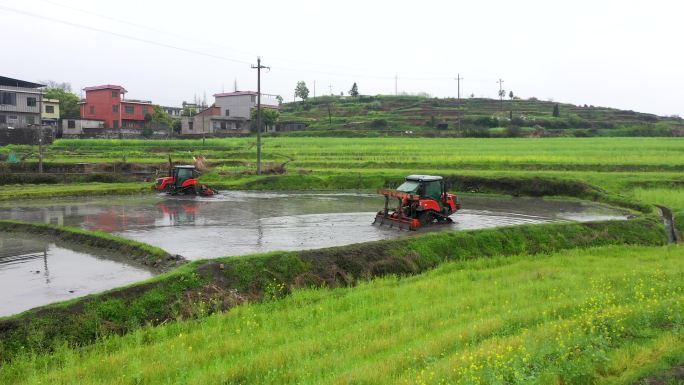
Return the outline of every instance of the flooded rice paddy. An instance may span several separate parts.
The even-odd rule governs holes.
[[[384,197],[366,193],[284,192],[280,193],[231,191],[213,198],[169,197],[164,195],[74,198],[45,201],[30,201],[0,205],[0,219],[11,219],[72,226],[90,230],[101,230],[154,245],[191,260],[281,250],[310,249],[392,238],[415,233],[371,225],[375,214],[384,205]],[[0,233],[0,317],[36,306],[108,289],[150,277],[154,273],[121,260],[121,256],[113,256],[61,244],[34,236]],[[436,226],[419,231],[461,230],[560,221],[585,221],[626,218],[626,214],[620,210],[588,202],[498,197],[464,196],[462,200],[463,209],[453,216],[454,224]]]
[[[56,244],[54,239],[0,232],[0,317],[16,313],[38,306],[89,294],[128,284],[151,277],[153,273],[149,270],[138,266],[134,266],[120,257],[71,245]]]

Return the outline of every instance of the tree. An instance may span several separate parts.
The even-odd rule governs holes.
[[[295,97],[299,97],[303,100],[307,99],[309,94],[309,90],[306,85],[304,81],[298,81],[295,90]]]
[[[47,89],[61,89],[65,91],[70,92],[72,91],[71,84],[68,82],[59,82],[52,80],[42,80],[38,82],[46,85]]]
[[[505,90],[501,89],[499,92],[499,96],[502,100],[504,98],[506,94]]]
[[[153,109],[153,113],[151,115],[151,122],[160,125],[171,128],[173,125],[173,120],[171,117],[164,109],[157,105],[154,105]]]
[[[276,98],[276,99],[278,102],[280,106],[283,102],[283,97],[281,95],[277,95]]]
[[[553,110],[553,114],[552,112],[553,117],[560,117],[559,105],[557,104],[555,104]]]
[[[180,120],[178,119],[174,119],[172,125],[172,131],[176,134],[181,134],[182,130],[182,125]]]
[[[349,95],[353,97],[358,97],[359,95],[358,88],[356,82],[354,82],[352,87],[349,92]]]
[[[514,95],[513,91],[510,91],[509,93],[509,97],[512,101],[514,97]]]
[[[261,108],[262,120],[262,127],[267,127],[276,125],[279,119],[279,111],[275,109],[267,108]],[[257,109],[253,109],[251,115],[251,123],[250,125],[252,130],[256,132],[257,122]]]
[[[48,88],[45,93],[45,99],[55,99],[59,100],[60,118],[80,118],[80,109],[79,105],[80,99],[77,95],[70,92],[62,88]]]

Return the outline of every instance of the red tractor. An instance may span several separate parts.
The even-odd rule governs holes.
[[[410,175],[405,178],[405,182],[395,190],[379,189],[378,193],[385,196],[385,208],[377,213],[374,224],[386,225],[411,230],[416,230],[422,226],[434,223],[451,223],[449,216],[461,208],[460,199],[455,195],[447,192],[445,182],[441,176],[419,175]],[[391,197],[399,200],[396,208],[389,208],[389,201]]]
[[[160,178],[157,179],[153,189],[172,195],[188,195],[211,196],[215,195],[218,192],[210,187],[199,183],[197,178],[200,174],[194,165],[176,165],[172,170],[169,176]]]

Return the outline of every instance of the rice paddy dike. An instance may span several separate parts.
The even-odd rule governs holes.
[[[0,319],[0,383],[68,383],[77,377],[81,383],[166,383],[169,373],[161,362],[175,362],[178,380],[185,383],[321,383],[338,382],[397,383],[633,383],[682,363],[681,246],[665,246],[667,235],[652,203],[672,208],[676,228],[681,232],[684,219],[681,170],[684,165],[684,141],[673,138],[506,139],[350,138],[282,138],[265,138],[266,164],[273,170],[285,168],[286,174],[253,175],[254,138],[216,139],[187,141],[58,141],[48,149],[46,163],[58,168],[81,161],[109,164],[129,164],[165,166],[165,157],[187,164],[195,154],[206,155],[214,169],[202,176],[203,182],[224,189],[287,190],[312,189],[369,189],[394,185],[410,172],[445,175],[455,191],[594,200],[633,210],[635,218],[625,221],[534,225],[459,232],[446,232],[319,250],[271,253],[191,262],[149,281]],[[30,197],[79,194],[82,190],[145,193],[150,183],[115,181],[95,183],[48,183],[3,186],[0,199],[14,199],[17,193]],[[441,306],[459,320],[446,323]],[[505,282],[506,290],[491,290],[493,282]],[[268,325],[290,325],[284,331]],[[563,294],[549,297],[554,287]],[[16,147],[0,151],[26,151]],[[325,362],[340,363],[332,369]]]

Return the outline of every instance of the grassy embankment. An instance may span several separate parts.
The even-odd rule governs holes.
[[[147,266],[162,270],[178,266],[186,261],[182,257],[171,255],[160,248],[144,243],[119,237],[103,231],[91,231],[73,227],[38,223],[31,223],[9,220],[0,220],[0,231],[5,232],[29,233],[44,236],[53,237],[65,242],[69,242],[116,252],[120,255]]]
[[[678,197],[678,187],[684,183],[684,140],[673,138],[614,138],[482,139],[379,138],[375,139],[325,138],[266,138],[263,143],[266,168],[286,162],[287,175],[258,177],[248,174],[254,167],[255,152],[254,138],[208,139],[203,147],[201,140],[122,140],[59,140],[46,151],[46,164],[59,169],[78,162],[111,163],[123,161],[156,164],[162,169],[169,153],[175,161],[190,163],[193,155],[204,154],[214,167],[213,171],[203,176],[203,181],[221,188],[244,189],[284,188],[289,189],[374,189],[411,173],[521,178],[526,177],[540,177],[582,181],[615,193],[634,197],[645,189]],[[120,193],[145,191],[148,185],[141,183],[12,186],[4,186],[0,198],[9,199],[14,196],[38,197],[84,193]],[[0,152],[29,151],[25,147],[5,146]]]
[[[411,96],[365,96],[358,98],[321,97],[301,102],[283,104],[281,111],[281,121],[305,121],[310,125],[306,131],[277,133],[283,135],[369,137],[391,135],[405,135],[408,130],[412,136],[488,137],[557,136],[672,136],[677,134],[684,124],[681,119],[601,107],[575,105],[535,100],[498,100],[475,98],[464,98],[460,104],[454,99],[439,99]],[[560,115],[553,117],[553,109],[558,103]]]
[[[206,315],[210,311],[226,309],[244,301],[282,295],[298,287],[354,285],[361,280],[391,274],[415,274],[437,266],[445,261],[509,255],[547,253],[570,248],[609,245],[661,245],[667,241],[662,224],[653,216],[624,221],[516,226],[496,229],[456,232],[440,232],[385,241],[371,242],[334,248],[292,252],[283,252],[191,262],[171,272],[131,286],[28,311],[19,315],[0,320],[0,362],[10,360],[26,352],[44,352],[54,349],[64,343],[71,345],[88,344],[103,336],[132,331],[148,323],[156,324],[173,319]]]
[[[680,247],[634,247],[612,246],[559,252],[550,255],[498,257],[448,262],[429,272],[410,278],[387,277],[365,282],[352,289],[296,289],[288,297],[270,302],[242,305],[228,312],[189,322],[178,322],[158,327],[147,327],[122,337],[109,338],[82,350],[62,347],[52,354],[20,357],[0,370],[0,382],[18,384],[134,384],[204,384],[359,383],[388,384],[404,383],[427,384],[626,384],[683,361],[684,291],[680,278],[684,273],[684,250]]]

